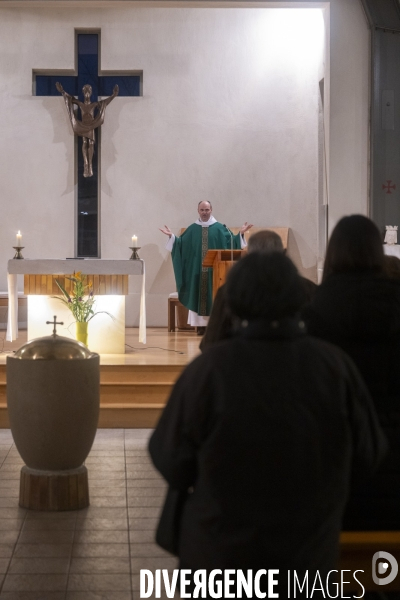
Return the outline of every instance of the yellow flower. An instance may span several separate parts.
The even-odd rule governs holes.
[[[82,278],[82,274],[79,270],[79,272],[75,273],[74,276],[76,279],[81,280]]]

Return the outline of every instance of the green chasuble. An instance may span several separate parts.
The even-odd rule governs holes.
[[[195,223],[189,226],[180,237],[176,238],[172,251],[172,258],[179,300],[185,307],[201,316],[209,316],[212,304],[212,268],[202,268],[202,263],[208,249],[231,249],[231,236],[226,227],[217,222],[207,227],[203,227]],[[240,234],[233,235],[233,249],[240,249]]]

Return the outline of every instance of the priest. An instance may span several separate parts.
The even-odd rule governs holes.
[[[207,324],[211,309],[212,301],[212,270],[201,266],[208,249],[239,249],[247,246],[243,234],[253,226],[246,222],[241,228],[239,233],[235,235],[224,225],[216,221],[212,214],[212,204],[208,201],[201,201],[198,205],[199,218],[185,230],[181,237],[176,237],[166,225],[159,230],[169,237],[166,248],[171,251],[179,300],[189,311],[188,323],[199,328],[198,331],[202,333]]]

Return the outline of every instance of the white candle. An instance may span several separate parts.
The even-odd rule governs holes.
[[[138,239],[136,235],[132,236],[132,245],[133,247],[137,247],[138,243]]]
[[[16,235],[16,245],[17,247],[21,247],[22,245],[22,236],[19,230],[18,233]]]

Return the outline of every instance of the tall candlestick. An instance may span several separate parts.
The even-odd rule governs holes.
[[[22,236],[19,230],[18,233],[16,235],[16,245],[17,247],[21,247],[22,245]]]
[[[136,235],[133,235],[132,238],[132,245],[133,247],[137,247],[138,245],[138,239]]]

